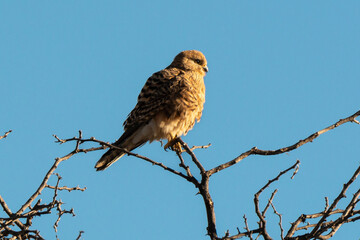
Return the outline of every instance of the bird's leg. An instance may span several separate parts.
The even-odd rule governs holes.
[[[168,134],[170,135],[170,138],[168,138],[168,142],[167,143],[164,147],[164,150],[167,151],[167,149],[168,149],[173,146],[176,142],[175,140],[176,140],[172,134]]]
[[[181,145],[179,141],[179,139],[180,138],[176,137],[168,141],[168,142],[164,147],[164,149],[165,151],[170,148],[172,150],[178,152],[183,152]]]
[[[181,146],[180,142],[178,140],[180,139],[178,138],[175,139],[176,141],[172,147],[171,148],[172,150],[180,153],[184,152],[184,151]]]

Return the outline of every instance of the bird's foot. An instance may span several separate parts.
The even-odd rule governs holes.
[[[183,152],[185,151],[183,150],[179,141],[179,138],[174,138],[176,139],[173,139],[169,141],[168,142],[164,147],[164,150],[167,151],[167,149],[170,149],[174,151],[182,153]]]

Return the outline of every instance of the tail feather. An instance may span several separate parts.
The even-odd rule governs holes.
[[[139,131],[139,129],[141,134],[141,128],[133,128],[131,129],[127,129],[124,133],[113,145],[128,150],[126,151],[131,151],[136,148],[144,144],[148,139],[146,138],[141,137],[137,139]],[[127,153],[124,150],[112,148],[107,151],[100,159],[96,164],[95,167],[97,171],[101,171],[106,169],[107,168]],[[134,144],[134,140],[135,138],[135,142]]]
[[[96,171],[101,171],[106,169],[107,168],[123,156],[126,153],[122,150],[118,149],[109,149],[100,159],[95,165]]]

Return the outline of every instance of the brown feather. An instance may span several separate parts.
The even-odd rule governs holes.
[[[130,151],[140,146],[148,141],[151,142],[155,140],[166,139],[170,141],[177,137],[184,135],[194,126],[195,122],[200,120],[205,100],[205,92],[204,77],[207,71],[207,62],[204,55],[200,52],[195,50],[190,50],[179,53],[168,67],[160,71],[155,73],[147,80],[138,97],[138,101],[134,109],[131,111],[123,125],[125,130],[124,134],[113,144]],[[94,167],[98,170],[104,170],[125,154],[124,151],[117,149],[109,149],[102,157]]]

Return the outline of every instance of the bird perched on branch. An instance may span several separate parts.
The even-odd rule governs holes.
[[[189,130],[193,128],[195,121],[199,122],[202,114],[203,106],[205,99],[205,92],[204,77],[208,71],[207,62],[205,57],[200,51],[194,50],[188,50],[179,53],[168,67],[160,71],[155,73],[147,80],[138,97],[138,101],[134,109],[131,111],[123,125],[125,132],[113,145],[126,150],[131,151],[149,141],[166,139],[168,142],[164,148],[166,149],[171,147],[175,150],[181,149],[180,144],[176,141],[179,136],[186,135]],[[104,170],[124,155],[126,152],[120,149],[112,148],[107,151],[95,165],[96,171]]]

